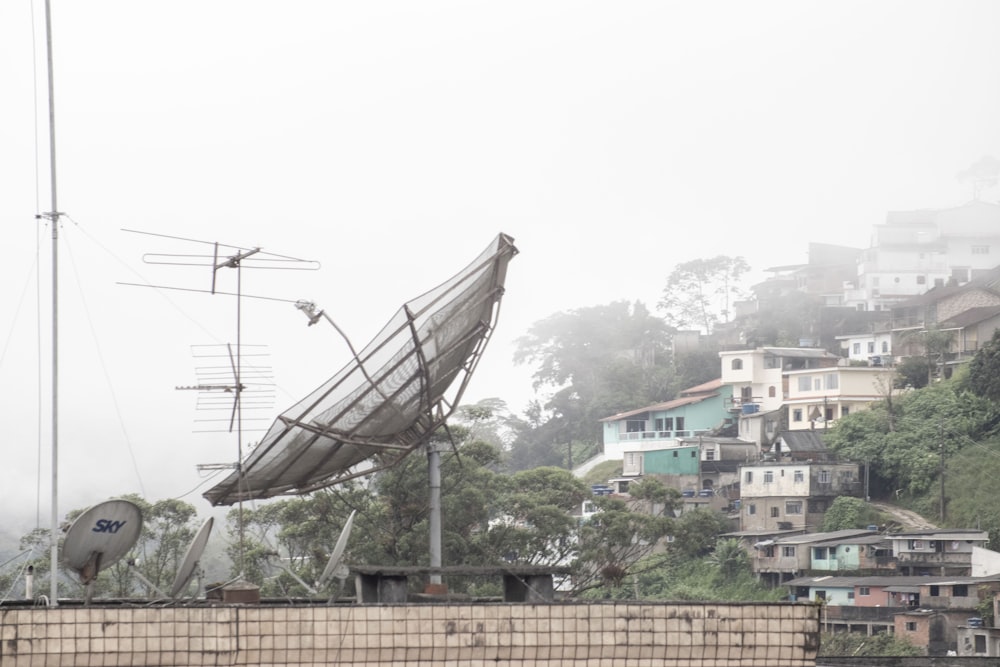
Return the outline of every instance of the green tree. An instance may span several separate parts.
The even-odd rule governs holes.
[[[722,533],[730,531],[732,527],[727,519],[719,513],[705,509],[700,509],[687,512],[674,522],[672,529],[673,540],[670,545],[670,551],[680,558],[693,559],[704,557],[711,553],[715,546],[718,536]]]
[[[823,657],[846,656],[852,657],[915,656],[924,655],[924,650],[910,643],[906,638],[882,633],[871,636],[860,633],[846,632],[842,633],[821,633],[819,656]]]
[[[751,573],[750,557],[737,538],[726,538],[717,541],[708,561],[719,569],[715,580],[720,583],[733,580]]]
[[[658,308],[665,312],[668,323],[678,329],[696,328],[707,334],[711,333],[716,323],[729,321],[732,316],[732,304],[741,294],[739,281],[750,268],[743,257],[733,257],[721,255],[712,258],[691,260],[677,265],[668,277]]]
[[[821,531],[830,532],[842,530],[863,528],[870,525],[878,525],[884,521],[880,513],[873,509],[870,504],[859,498],[845,496],[841,496],[835,499],[824,515]]]
[[[633,511],[624,500],[605,496],[592,498],[600,511],[581,525],[579,532],[579,555],[574,574],[574,592],[578,594],[589,589],[603,588],[612,590],[621,588],[628,578],[639,573],[638,566],[656,547],[659,542],[671,532],[673,521],[664,514],[654,515]]]
[[[524,469],[525,464],[570,466],[582,462],[597,452],[600,444],[600,419],[637,406],[646,405],[672,397],[678,389],[671,360],[669,329],[662,320],[651,315],[642,303],[617,302],[607,305],[558,313],[536,323],[517,342],[514,363],[534,365],[533,381],[536,388],[545,387],[553,392],[545,405],[532,405],[511,449],[511,464],[514,469]]]
[[[970,362],[967,381],[969,389],[977,395],[995,402],[1000,402],[1000,329],[996,329],[990,340],[976,354]]]

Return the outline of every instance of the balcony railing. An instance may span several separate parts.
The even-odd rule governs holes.
[[[657,431],[636,431],[618,434],[619,441],[653,440],[686,438],[701,435],[707,435],[710,431],[707,429],[692,429],[688,430],[681,430],[667,431],[663,430]]]

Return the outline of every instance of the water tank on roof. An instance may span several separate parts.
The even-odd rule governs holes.
[[[754,403],[744,403],[741,408],[742,414],[756,414],[759,410],[759,405]]]

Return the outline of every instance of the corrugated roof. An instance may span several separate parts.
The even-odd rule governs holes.
[[[718,378],[681,391],[679,396],[687,396],[695,394],[718,391],[723,385],[721,378]]]
[[[964,328],[992,318],[1000,315],[1000,306],[986,306],[968,309],[940,323],[941,328]]]
[[[683,397],[621,413],[598,420],[601,422],[617,421],[621,419],[640,414],[653,411],[664,411],[700,402],[721,395],[718,393],[713,393]]]
[[[784,431],[779,434],[779,438],[783,444],[782,449],[791,452],[824,452],[828,449],[824,442],[820,433],[813,430],[799,430],[795,431]]]
[[[804,577],[790,580],[781,584],[785,586],[825,586],[833,588],[844,588],[858,586],[885,587],[921,586],[934,585],[955,585],[984,583],[1000,581],[1000,575],[995,575],[979,577],[939,577],[925,576],[884,575],[880,576],[843,577],[833,576]]]

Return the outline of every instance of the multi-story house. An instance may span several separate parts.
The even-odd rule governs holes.
[[[770,445],[781,429],[781,411],[786,394],[785,373],[792,371],[834,367],[840,358],[822,349],[811,348],[763,347],[752,350],[734,350],[720,352],[722,383],[731,389],[730,411],[739,418],[738,438],[766,446]]]
[[[889,535],[899,572],[905,575],[968,576],[975,572],[983,574],[1000,574],[1000,554],[985,548],[989,538],[987,531],[955,529],[931,529],[906,531]]]
[[[893,335],[887,324],[882,327],[872,327],[872,331],[865,333],[848,334],[836,337],[845,353],[848,360],[855,363],[863,363],[873,366],[891,366],[893,362],[892,350]]]
[[[820,533],[802,533],[787,535],[761,540],[752,545],[751,562],[753,572],[760,579],[772,585],[778,585],[801,576],[811,570],[812,566],[813,547],[817,545],[828,545],[832,542],[855,539],[871,536],[871,531],[854,529]]]
[[[756,444],[731,438],[699,436],[692,438],[680,438],[675,445],[661,449],[638,452],[626,451],[623,466],[623,475],[654,476],[666,485],[681,491],[685,505],[706,506],[721,509],[729,508],[739,497],[739,469],[749,461],[756,461],[760,453]]]
[[[962,206],[943,210],[893,211],[888,213],[885,224],[874,226],[872,246],[864,252],[858,266],[858,274],[854,286],[845,293],[845,304],[864,310],[885,310],[900,302],[951,282],[962,284],[997,265],[1000,248],[1000,206],[978,200]]]
[[[765,462],[744,466],[740,469],[741,495],[740,530],[758,530],[804,528],[814,530],[822,524],[823,514],[838,496],[858,496],[862,490],[858,463],[817,462]]]
[[[818,576],[793,579],[784,583],[793,598],[823,602],[821,621],[826,631],[860,631],[870,635],[880,632],[889,632],[905,637],[931,655],[943,655],[961,646],[961,627],[972,617],[978,616],[979,605],[1000,590],[1000,577],[926,577],[904,576],[844,577]]]
[[[810,557],[810,570],[814,572],[863,573],[867,575],[880,574],[894,574],[895,562],[892,555],[891,542],[883,535],[873,532],[867,534],[838,538],[813,544]]]
[[[617,414],[600,420],[603,426],[603,438],[605,459],[624,460],[626,451],[636,455],[644,451],[659,449],[676,443],[677,439],[710,434],[715,431],[723,429],[734,420],[729,410],[732,388],[717,379],[682,391],[678,398]]]
[[[851,413],[867,409],[873,402],[883,400],[892,387],[895,374],[894,369],[879,367],[839,366],[817,369],[786,371],[787,389],[785,404],[787,412],[787,422],[789,430],[822,429],[831,426],[839,419]]]

